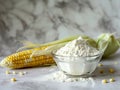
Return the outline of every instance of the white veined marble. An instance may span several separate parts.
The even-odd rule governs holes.
[[[115,32],[118,37],[120,30],[119,31],[120,25],[120,0],[0,0],[0,41],[1,45],[0,46],[0,51],[1,49],[0,55],[7,55],[14,51],[19,47],[22,45],[18,42],[21,40],[27,40],[32,41],[36,43],[42,43],[55,40],[61,38],[77,34],[86,34],[90,36],[95,37],[101,33],[106,32]]]

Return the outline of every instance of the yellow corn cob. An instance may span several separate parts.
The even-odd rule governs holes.
[[[25,51],[18,52],[9,56],[5,58],[1,61],[0,65],[4,67],[13,68],[11,69],[20,68],[28,67],[43,66],[53,64],[55,63],[52,57],[52,56],[45,55],[35,56],[33,56],[30,60],[30,56],[34,50],[42,50],[46,48],[48,46],[44,47],[38,48],[27,50],[23,50]]]

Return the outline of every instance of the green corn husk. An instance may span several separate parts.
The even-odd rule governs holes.
[[[78,38],[79,36],[80,35],[77,35],[73,36],[69,36],[69,37],[58,40],[51,42],[50,42],[43,44],[35,44],[31,42],[27,41],[20,41],[22,42],[24,46],[19,48],[16,52],[22,51],[26,49],[31,49],[40,47],[45,46],[49,46],[58,44],[71,41]]]
[[[90,36],[82,35],[84,36],[80,36],[89,43],[89,45],[95,48],[97,48],[97,44],[95,40],[89,37]]]
[[[62,47],[68,43],[69,42],[65,42],[63,43],[57,44],[50,46],[44,50],[38,50],[32,53],[30,57],[31,59],[33,56],[46,55],[51,55],[52,51],[60,49]]]
[[[102,50],[104,52],[103,57],[104,58],[106,58],[113,54],[119,49],[120,45],[119,41],[115,38],[113,34],[105,33],[103,34],[102,34],[98,37],[97,41],[97,45],[99,46],[97,46],[99,50]]]
[[[74,35],[76,36],[72,36],[62,39],[51,42],[50,42],[43,44],[35,44],[28,41],[23,41],[24,46],[18,49],[17,52],[22,50],[32,48],[30,49],[37,48],[45,46],[50,46],[44,50],[34,50],[30,57],[30,60],[33,56],[46,55],[51,55],[51,52],[54,50],[56,50],[62,47],[70,41],[71,41],[78,38],[80,36],[78,35]]]

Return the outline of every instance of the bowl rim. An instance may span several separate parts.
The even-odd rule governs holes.
[[[99,53],[94,55],[86,56],[67,56],[59,55],[55,53],[57,50],[55,50],[51,52],[52,56],[53,56],[66,57],[70,57],[79,58],[79,57],[84,58],[91,57],[100,56],[101,55],[102,57],[104,52],[101,50],[99,50]]]

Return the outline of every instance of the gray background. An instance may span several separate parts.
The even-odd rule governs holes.
[[[118,36],[120,31],[119,32],[120,26],[120,0],[0,0],[0,56],[3,56],[8,55],[14,52],[21,46],[22,46],[19,41],[23,40],[27,40],[31,41],[35,43],[42,43],[51,41],[72,35],[79,34],[86,34],[90,36],[95,37],[100,34],[104,32],[116,32],[117,37]]]

